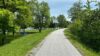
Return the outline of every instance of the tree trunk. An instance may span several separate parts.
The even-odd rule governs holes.
[[[15,37],[15,31],[13,29],[13,37]]]
[[[25,36],[25,29],[23,29],[23,33]]]
[[[3,36],[2,41],[2,45],[5,44],[6,34],[6,30],[3,30]]]
[[[40,33],[42,30],[40,26],[39,31]]]
[[[5,0],[2,1],[3,5],[3,8],[6,9],[6,7]]]

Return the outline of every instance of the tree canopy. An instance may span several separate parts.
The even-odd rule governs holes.
[[[100,19],[99,13],[100,15],[100,9],[96,8],[97,9],[93,9],[90,4],[94,1],[92,1],[92,2],[88,0],[87,1],[86,5],[82,5],[83,6],[85,6],[79,10],[77,10],[79,9],[75,10],[75,7],[79,8],[81,8],[74,5],[76,4],[73,4],[74,8],[73,6],[69,11],[70,11],[69,14],[70,15],[72,19],[74,19],[73,23],[69,26],[70,32],[79,38],[76,39],[78,39],[83,43],[92,49],[98,51],[100,51],[100,48],[97,47],[100,47],[100,29],[99,31],[100,27],[100,21],[99,17]],[[82,4],[78,3],[78,5],[80,5]],[[99,3],[94,3],[97,4]],[[76,14],[73,14],[74,13]],[[81,15],[78,15],[79,14]]]

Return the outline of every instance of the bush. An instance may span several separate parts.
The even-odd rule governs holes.
[[[87,18],[89,19],[85,19],[84,22],[83,27],[82,25],[81,32],[82,32],[80,36],[79,36],[81,40],[85,43],[90,47],[98,51],[99,50],[100,52],[100,18],[99,20],[100,16],[99,17],[100,13],[97,13],[100,11],[94,11],[92,15],[89,17]]]
[[[8,10],[4,9],[0,9],[0,27],[1,31],[0,42],[2,42],[3,43],[6,38],[6,32],[10,30],[9,29],[13,27],[13,23],[14,17],[13,13]]]
[[[70,25],[69,24],[69,28],[72,34],[76,35],[80,35],[81,32],[80,31],[82,27],[82,21],[80,19],[76,19],[75,22]]]
[[[100,11],[98,10],[94,11],[92,11],[94,12],[90,14],[92,15],[87,16],[87,17],[82,19],[82,20],[77,19],[73,22],[75,23],[72,23],[69,27],[70,30],[72,34],[73,34],[79,37],[78,39],[84,43],[89,47],[90,47],[95,50],[98,51],[100,51],[100,13],[97,13]]]

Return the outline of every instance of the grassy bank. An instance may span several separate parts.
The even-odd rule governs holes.
[[[76,40],[77,37],[70,33],[70,32],[67,28],[64,32],[67,37],[71,42],[83,55],[84,56],[100,56],[100,53],[98,53],[94,51],[87,47],[83,44],[77,39]],[[98,48],[99,48],[99,47],[98,46]]]
[[[9,43],[5,45],[0,47],[0,56],[25,56],[28,51],[30,50],[42,41],[52,30],[50,30],[52,29],[44,30],[40,33],[36,32],[37,33],[32,33],[32,32],[31,30],[31,34],[26,35],[21,37],[17,39],[12,41]]]

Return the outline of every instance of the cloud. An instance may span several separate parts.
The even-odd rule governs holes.
[[[71,6],[72,8],[73,3],[78,1],[80,0],[38,0],[39,2],[44,1],[48,3],[49,4],[51,16],[57,16],[61,14],[64,14],[67,18],[67,12],[70,8]],[[87,0],[82,0],[82,3],[85,4]],[[90,4],[94,7],[93,5],[95,4]],[[100,1],[100,0],[97,0],[99,1]]]
[[[67,11],[72,5],[75,1],[76,0],[71,1],[73,0],[48,0],[48,3],[50,7],[50,11],[52,16],[58,16],[60,14],[65,14],[63,15],[67,16]]]

